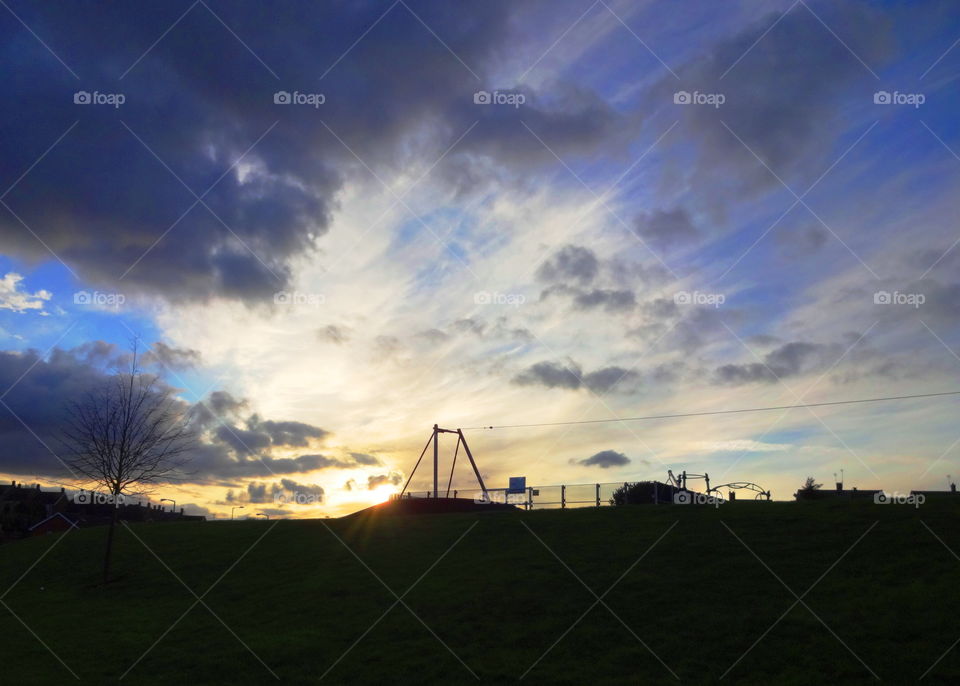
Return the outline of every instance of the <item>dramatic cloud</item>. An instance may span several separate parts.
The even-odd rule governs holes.
[[[156,341],[142,357],[143,364],[147,365],[155,363],[166,369],[177,371],[186,370],[201,363],[201,354],[197,350],[176,348],[168,345],[161,341]]]
[[[290,505],[317,505],[323,503],[325,491],[322,486],[315,484],[302,484],[290,479],[284,478],[277,482],[252,482],[247,484],[246,492],[238,495],[231,490],[227,492],[225,499],[227,503],[265,504],[272,503],[281,507],[274,510],[262,510],[267,514],[283,514],[287,512],[282,507]]]
[[[739,385],[758,382],[773,383],[780,379],[788,378],[823,368],[842,354],[843,348],[837,345],[828,345],[798,341],[785,344],[767,353],[760,362],[741,364],[728,364],[718,367],[714,373],[714,383],[728,385]]]
[[[282,446],[303,447],[308,445],[310,439],[323,440],[329,433],[320,428],[302,422],[290,421],[261,420],[255,414],[248,422],[251,429],[265,432],[273,445]]]
[[[101,342],[92,342],[70,350],[54,349],[45,360],[37,351],[0,352],[0,387],[10,389],[3,399],[7,407],[0,415],[0,441],[5,448],[0,454],[0,470],[8,473],[70,477],[69,471],[60,460],[63,447],[59,440],[69,405],[84,401],[89,392],[104,383],[118,354],[117,347]],[[191,479],[201,481],[261,477],[309,472],[326,469],[352,469],[380,464],[378,458],[365,453],[351,452],[342,457],[312,453],[293,456],[276,453],[322,441],[329,432],[304,422],[265,420],[254,414],[242,420],[240,414],[246,410],[247,401],[234,399],[228,392],[216,391],[203,402],[190,407],[182,403],[198,437],[198,442],[190,452],[187,470]],[[162,380],[157,388],[172,390]]]
[[[604,469],[614,467],[625,466],[631,462],[630,458],[622,453],[612,450],[604,450],[589,457],[578,460],[571,460],[571,464],[575,464],[583,466],[595,466]]]
[[[635,220],[635,230],[641,237],[653,247],[662,250],[668,250],[677,246],[688,244],[697,238],[699,234],[686,210],[682,208],[676,208],[672,210],[659,210],[640,214]]]
[[[540,266],[537,271],[537,277],[541,280],[547,282],[565,282],[574,281],[584,285],[590,284],[596,277],[599,271],[599,261],[593,251],[585,247],[573,245],[566,245]]]
[[[372,466],[381,464],[381,460],[375,456],[370,454],[355,452],[351,452],[350,455],[357,465]]]
[[[372,490],[379,486],[387,484],[392,485],[398,485],[403,482],[403,475],[398,472],[391,472],[388,474],[374,475],[368,476],[368,489]]]
[[[589,310],[601,308],[610,313],[624,312],[632,310],[637,304],[635,295],[632,291],[595,288],[588,290],[572,287],[562,284],[558,284],[545,289],[541,294],[541,299],[546,300],[552,296],[565,296],[571,298],[574,308],[580,310]]]
[[[512,20],[517,3],[492,0],[451,12],[443,2],[417,2],[416,15],[402,3],[386,9],[378,2],[333,3],[291,2],[271,7],[269,22],[256,5],[210,3],[189,7],[112,4],[93,14],[81,5],[67,4],[52,12],[38,5],[17,6],[18,17],[45,39],[43,44],[27,34],[19,21],[0,23],[3,63],[15,77],[8,82],[8,100],[18,103],[18,116],[3,118],[0,140],[0,178],[17,181],[4,200],[24,223],[6,211],[0,215],[0,248],[31,258],[58,254],[85,282],[128,291],[159,293],[173,300],[206,301],[217,296],[267,302],[290,283],[293,259],[311,251],[328,231],[347,177],[367,166],[381,173],[436,161],[452,143],[464,137],[443,162],[456,170],[468,160],[488,158],[523,168],[556,163],[552,156],[520,123],[521,118],[560,154],[595,153],[597,144],[621,135],[617,111],[587,89],[558,86],[548,99],[526,86],[524,109],[475,106],[474,92],[505,85],[489,81],[504,51],[519,40]],[[323,105],[284,104],[282,92],[322,94]],[[121,93],[123,106],[83,105],[86,94]],[[55,45],[76,77],[46,50]],[[171,27],[158,44],[158,27]],[[37,227],[42,244],[25,226]]]
[[[540,386],[550,389],[558,388],[570,390],[587,389],[595,393],[602,394],[615,389],[626,392],[633,389],[640,377],[639,372],[612,365],[585,374],[579,365],[571,361],[564,363],[546,361],[535,364],[513,377],[512,383],[522,386]]]
[[[574,390],[579,389],[582,384],[582,371],[580,367],[573,363],[540,362],[533,365],[513,378],[513,383],[523,386],[532,386],[537,385],[549,388],[558,388]]]
[[[651,95],[669,104],[680,83],[687,92],[722,93],[726,99],[719,109],[707,106],[675,106],[669,118],[682,117],[683,141],[698,141],[697,188],[716,194],[723,188],[757,189],[777,185],[778,181],[762,164],[768,165],[780,178],[790,180],[792,171],[813,174],[810,183],[829,166],[828,153],[833,150],[842,100],[856,96],[869,103],[877,84],[860,60],[878,70],[893,51],[890,20],[874,7],[858,3],[817,3],[818,20],[801,2],[782,14],[771,14],[758,19],[750,28],[717,44],[709,54],[697,58],[678,70],[680,81],[668,75]],[[843,27],[842,41],[821,23],[821,18],[828,26]],[[739,136],[764,163],[759,162],[738,139]]]

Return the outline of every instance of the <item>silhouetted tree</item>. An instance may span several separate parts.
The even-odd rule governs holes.
[[[815,482],[815,480],[812,476],[807,478],[803,485],[796,494],[797,499],[811,500],[822,498],[821,484]]]
[[[187,461],[186,453],[196,441],[188,426],[185,403],[175,398],[171,389],[161,382],[156,375],[142,373],[138,365],[137,347],[134,342],[128,369],[116,373],[68,408],[68,418],[61,440],[69,450],[66,462],[74,474],[92,483],[92,488],[113,495],[113,507],[107,537],[103,567],[104,583],[108,583],[115,528],[118,518],[121,496],[147,492],[150,484],[175,478],[176,473]]]

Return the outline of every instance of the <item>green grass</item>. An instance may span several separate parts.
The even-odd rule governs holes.
[[[867,503],[736,503],[714,508],[651,506],[537,512],[309,521],[144,524],[119,532],[115,569],[119,579],[105,588],[97,584],[104,530],[88,529],[0,546],[0,595],[48,552],[2,599],[86,684],[113,683],[136,662],[123,683],[266,684],[274,679],[253,653],[286,683],[315,683],[396,600],[354,554],[400,595],[466,532],[464,536],[403,599],[418,617],[398,604],[327,673],[324,683],[474,683],[471,674],[430,631],[434,632],[486,683],[514,683],[596,600],[577,577],[600,595],[619,579],[604,600],[620,619],[598,604],[530,670],[523,682],[556,684],[676,682],[638,637],[685,683],[713,683],[740,659],[723,681],[755,684],[874,683],[862,660],[886,683],[914,683],[960,636],[960,563],[924,525],[960,554],[959,507],[931,502],[919,508]],[[5,608],[0,605],[0,683],[73,683],[71,673]],[[925,683],[960,683],[960,648],[950,651],[924,679]],[[796,600],[770,570],[799,595],[820,580],[803,599],[827,627],[800,603],[760,639]],[[162,637],[196,600],[178,578],[205,598]],[[524,527],[525,523],[561,558],[562,563]],[[874,528],[837,563],[838,559],[876,522]]]

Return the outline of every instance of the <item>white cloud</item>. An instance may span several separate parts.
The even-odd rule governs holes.
[[[52,292],[42,289],[32,293],[22,290],[21,283],[23,279],[22,275],[14,272],[8,272],[0,281],[0,309],[5,309],[20,313],[24,313],[29,310],[35,310],[42,315],[49,314],[44,311],[44,303],[52,298]]]

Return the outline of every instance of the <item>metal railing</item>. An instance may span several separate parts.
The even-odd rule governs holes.
[[[615,482],[580,484],[567,484],[543,486],[528,486],[524,491],[512,492],[505,488],[487,489],[486,496],[480,488],[466,489],[451,489],[448,496],[444,490],[440,491],[440,498],[450,497],[471,499],[480,502],[487,502],[512,504],[525,509],[563,509],[577,507],[594,507],[609,506],[614,493],[617,489],[637,483],[650,483],[655,490],[657,485],[665,486],[657,482],[646,481],[642,482]],[[433,498],[433,491],[406,491],[402,497],[421,498]],[[665,491],[661,498],[655,498],[654,502],[668,502],[673,493]]]

